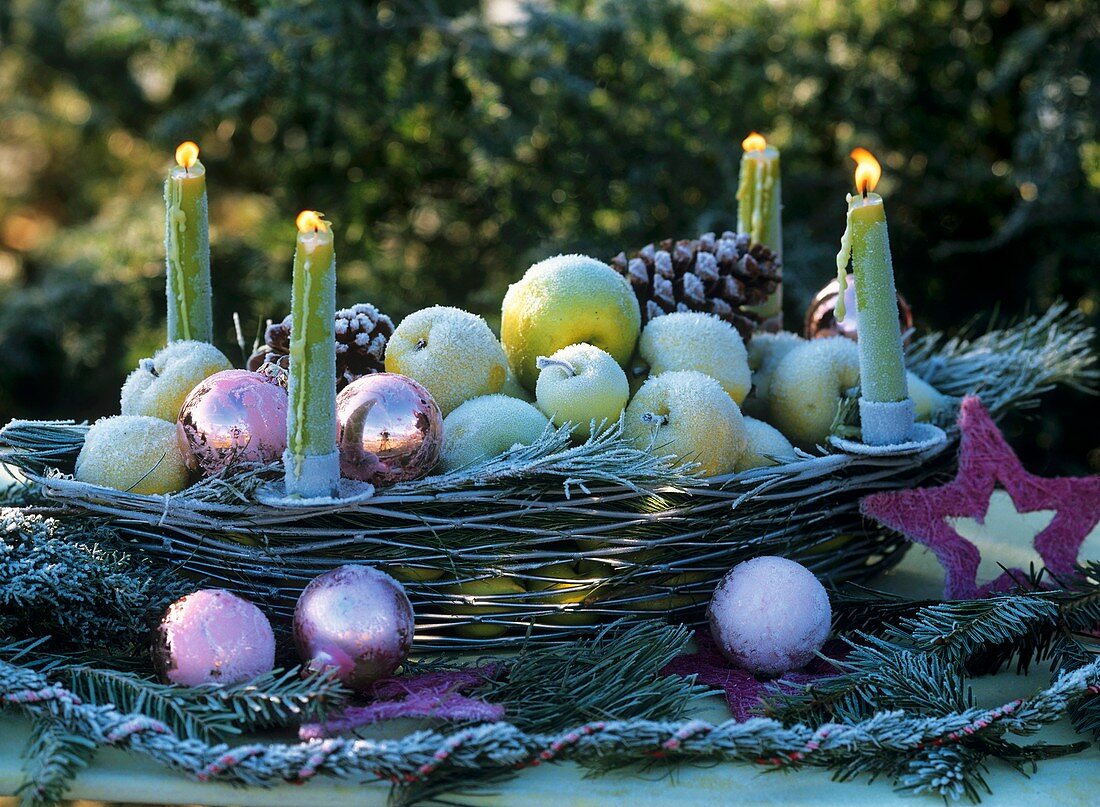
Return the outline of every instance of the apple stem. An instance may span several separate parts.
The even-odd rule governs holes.
[[[153,360],[149,358],[145,358],[140,361],[139,364],[142,369],[155,377],[159,377],[159,374],[156,370]]]
[[[536,358],[536,368],[541,370],[551,366],[559,367],[565,370],[568,377],[573,377],[577,375],[577,372],[573,365],[564,360],[551,358],[549,357],[541,356]]]
[[[661,426],[668,425],[669,421],[669,417],[666,415],[660,415],[650,412],[646,412],[641,417],[641,421],[648,423],[655,423]]]
[[[422,338],[416,342],[415,346],[415,350],[419,351],[423,349],[427,346],[427,341]]]

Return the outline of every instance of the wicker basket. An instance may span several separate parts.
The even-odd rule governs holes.
[[[537,445],[517,449],[478,468],[394,486],[366,500],[291,510],[258,502],[255,491],[280,472],[273,467],[206,481],[172,497],[146,496],[87,485],[68,476],[88,427],[73,424],[16,421],[0,432],[1,455],[66,511],[105,518],[146,553],[251,598],[273,614],[288,618],[305,583],[325,570],[350,562],[377,564],[404,582],[417,614],[417,649],[491,648],[523,641],[554,641],[573,637],[615,618],[666,615],[688,623],[698,622],[716,581],[737,562],[761,554],[780,554],[799,560],[830,582],[865,579],[897,562],[907,545],[897,537],[869,527],[858,514],[858,500],[869,492],[913,486],[952,470],[958,433],[947,423],[949,443],[908,456],[864,457],[826,452],[732,476],[700,480],[669,462],[625,446],[615,428],[575,447],[564,432],[549,432]],[[1092,332],[1076,317],[1057,307],[1048,314],[970,341],[922,337],[910,350],[910,367],[948,395],[978,392],[994,415],[1033,404],[1037,395],[1057,383],[1087,384],[1095,378]]]

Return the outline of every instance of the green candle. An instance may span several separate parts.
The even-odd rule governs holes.
[[[193,340],[212,342],[212,303],[207,196],[204,165],[198,160],[199,149],[195,143],[188,141],[181,144],[176,151],[177,165],[172,168],[165,184],[166,224],[166,274],[168,341]]]
[[[738,202],[737,231],[749,235],[751,244],[761,244],[772,250],[781,262],[783,249],[782,238],[780,157],[779,150],[768,145],[763,135],[753,132],[742,141],[743,153],[740,166],[739,184],[736,197]],[[751,309],[763,318],[771,330],[781,328],[782,296],[781,284],[766,302]]]
[[[335,259],[331,227],[316,211],[303,211],[297,218],[298,231],[293,269],[292,289],[287,450],[284,456],[287,494],[308,498],[328,497],[336,494],[339,480],[339,461],[336,443]]]
[[[846,288],[846,268],[850,257],[855,279],[855,294],[859,317],[859,340],[861,394],[865,400],[878,403],[893,403],[907,400],[909,396],[906,378],[900,325],[897,313],[897,298],[883,202],[882,197],[871,192],[882,172],[876,158],[864,149],[856,149],[851,155],[857,161],[856,184],[859,194],[847,196],[848,207],[846,227],[837,258],[838,281],[841,289]],[[845,316],[844,297],[841,293],[836,308],[836,318],[841,321]]]

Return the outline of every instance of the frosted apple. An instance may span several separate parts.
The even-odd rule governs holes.
[[[737,461],[748,443],[741,410],[716,380],[698,371],[670,371],[649,378],[626,408],[625,435],[639,447],[661,455],[674,455],[679,461],[699,463],[698,472],[706,476],[714,476],[733,472]]]
[[[628,281],[608,265],[596,259],[579,255],[560,255],[534,264],[520,281],[510,286],[503,300],[501,333],[504,349],[519,382],[529,390],[535,387],[539,372],[535,362],[539,356],[550,356],[563,347],[578,343],[591,344],[607,352],[624,368],[630,359],[639,335],[641,316],[637,300]]]
[[[444,603],[439,606],[446,613],[462,616],[503,615],[513,606],[522,602],[517,595],[523,595],[527,590],[513,577],[503,576],[464,582],[442,587],[440,591],[447,594],[458,595],[465,600],[461,603]],[[473,623],[455,625],[454,630],[461,636],[480,639],[496,638],[502,635],[508,630],[508,626],[493,622]]]
[[[598,429],[601,423],[610,424],[618,420],[628,401],[629,385],[625,372],[610,354],[589,344],[574,344],[561,349],[549,357],[539,357],[537,364],[540,370],[536,386],[536,398],[539,409],[559,427],[568,422],[575,424],[573,435],[583,439],[589,437],[593,423]]]
[[[931,420],[936,413],[950,405],[951,401],[950,396],[946,396],[926,381],[910,371],[906,373],[909,394],[914,403],[914,408],[916,420],[926,422]]]
[[[572,605],[584,603],[613,569],[610,565],[594,560],[583,559],[578,561],[557,563],[537,568],[531,572],[531,579],[527,579],[527,589],[533,592],[545,592],[542,596],[530,600],[532,605],[548,604],[561,605]],[[596,621],[596,614],[573,609],[558,611],[552,614],[537,617],[539,622],[554,625],[585,625]]]
[[[769,394],[771,423],[795,444],[805,448],[824,443],[830,432],[841,396],[848,390],[859,384],[859,357],[857,343],[841,336],[806,341],[789,351],[778,364],[771,379]]]
[[[199,383],[215,373],[231,369],[233,365],[219,350],[209,343],[196,341],[176,341],[156,352],[152,358],[143,359],[125,381],[121,391],[121,414],[153,417],[174,423],[187,396]]]
[[[749,392],[752,384],[747,352],[740,334],[728,323],[711,314],[695,312],[677,312],[650,320],[643,330],[638,344],[638,353],[649,365],[651,374],[656,375],[672,370],[695,370],[708,375],[718,381],[737,404],[742,404]]]
[[[747,438],[746,448],[738,460],[735,469],[738,473],[752,468],[775,465],[778,459],[792,459],[796,456],[792,444],[778,429],[760,420],[745,416],[744,421]]]
[[[744,414],[770,422],[770,387],[773,374],[780,361],[788,352],[806,341],[794,333],[781,331],[777,333],[759,333],[754,335],[747,348],[748,361],[752,376],[753,391],[741,405]]]
[[[75,465],[75,478],[80,481],[124,491],[147,495],[175,493],[187,486],[190,477],[177,441],[176,423],[147,416],[120,415],[101,419],[90,427]]]
[[[409,314],[398,326],[388,341],[385,353],[385,367],[388,372],[404,375],[418,382],[428,389],[445,416],[465,401],[479,396],[500,392],[507,377],[507,360],[498,341],[482,318],[459,308],[435,306]]]
[[[442,471],[459,469],[499,455],[516,445],[528,445],[538,440],[549,424],[548,418],[533,405],[515,398],[499,394],[474,398],[460,405],[443,420],[444,441],[440,463]]]

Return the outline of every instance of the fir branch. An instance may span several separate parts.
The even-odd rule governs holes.
[[[61,803],[73,778],[90,763],[96,749],[96,743],[86,737],[66,731],[60,725],[45,718],[38,718],[33,721],[32,734],[23,754],[26,780],[17,793],[24,807],[42,807]]]
[[[685,627],[652,620],[627,627],[623,622],[612,623],[591,638],[564,645],[534,646],[523,649],[514,659],[500,659],[501,676],[492,680],[477,693],[490,702],[504,705],[512,723],[528,731],[548,731],[560,726],[598,720],[633,719],[672,720],[682,717],[699,700],[712,693],[709,688],[696,684],[694,677],[662,676],[660,671],[685,650],[693,633]]]
[[[0,662],[0,702],[49,720],[66,732],[88,738],[96,744],[125,747],[200,778],[256,785],[305,780],[322,773],[358,780],[385,779],[415,783],[441,776],[463,776],[467,781],[540,762],[560,760],[584,761],[605,769],[658,758],[676,762],[742,761],[773,768],[816,766],[843,772],[859,764],[861,773],[889,775],[899,784],[913,786],[926,781],[947,796],[961,791],[953,782],[968,774],[936,748],[974,749],[979,742],[992,749],[1008,734],[1028,735],[1063,717],[1068,709],[1100,691],[1100,658],[1081,668],[1058,676],[1051,686],[1026,699],[1012,701],[994,709],[970,709],[939,716],[915,716],[902,711],[882,712],[856,723],[789,727],[765,718],[712,724],[702,721],[668,722],[641,720],[591,722],[556,734],[530,733],[508,723],[482,724],[447,735],[420,731],[398,740],[367,741],[341,738],[296,744],[210,745],[180,738],[162,724],[139,715],[121,713],[112,706],[80,703],[72,693],[33,671]],[[924,753],[934,754],[906,780],[898,772],[902,764]]]

